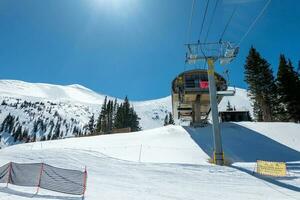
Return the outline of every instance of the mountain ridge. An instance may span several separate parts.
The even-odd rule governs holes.
[[[15,121],[14,125],[6,131],[2,130],[1,135],[1,140],[2,146],[10,145],[14,143],[11,137],[20,125],[22,132],[27,131],[29,135],[33,140],[35,137],[38,142],[44,136],[51,139],[55,131],[60,138],[71,137],[77,134],[83,134],[87,131],[86,126],[92,114],[97,119],[103,102],[106,96],[110,99],[115,99],[114,97],[95,92],[92,90],[78,84],[73,84],[64,86],[62,85],[42,83],[31,83],[15,80],[0,80],[0,123],[2,124],[5,119],[9,115],[13,116]],[[172,111],[171,96],[161,98],[143,101],[132,101],[130,102],[141,119],[140,124],[143,130],[155,128],[163,126],[165,116]],[[245,89],[236,88],[236,96],[232,97],[224,97],[219,106],[220,111],[226,109],[228,101],[239,110],[248,110],[252,113],[251,104]],[[122,99],[116,99],[121,103]]]

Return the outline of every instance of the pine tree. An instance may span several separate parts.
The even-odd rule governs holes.
[[[230,103],[230,101],[227,102],[226,110],[228,111],[232,111],[233,109]]]
[[[22,126],[18,126],[18,127],[14,133],[13,132],[14,142],[16,142],[18,140],[22,140]]]
[[[123,118],[124,122],[123,127],[124,128],[130,127],[130,120],[131,122],[130,116],[131,118],[130,113],[130,105],[128,97],[126,95],[123,105]]]
[[[36,142],[36,134],[34,133],[31,139],[31,142]]]
[[[47,140],[50,140],[52,136],[51,137],[51,133],[50,132],[47,136]]]
[[[97,121],[97,125],[96,126],[97,132],[102,133],[100,132],[104,133],[107,132],[107,96],[106,96],[103,104],[102,105],[101,111]]]
[[[169,124],[174,125],[175,124],[173,116],[171,112],[169,114]]]
[[[290,121],[299,122],[300,120],[300,82],[298,73],[294,70],[293,66],[290,60],[288,62],[286,59],[284,55],[280,55],[280,61],[277,76],[277,83],[280,105],[280,116],[282,121]]]
[[[28,143],[30,139],[28,134],[28,130],[26,129],[24,129],[22,135],[21,139],[19,139],[26,143]]]
[[[140,131],[141,129],[141,127],[139,125],[139,121],[140,119],[134,110],[133,106],[132,108],[131,106],[129,113],[130,126],[129,126],[131,129],[131,131]]]
[[[124,119],[123,108],[123,103],[121,103],[117,110],[115,118],[114,127],[115,128],[117,129],[124,128],[124,121],[123,117]]]
[[[108,133],[112,131],[113,125],[113,104],[114,104],[112,100],[109,100],[108,102],[107,109],[107,113],[106,111],[107,117],[107,131]]]
[[[51,137],[51,140],[54,140],[59,138],[60,131],[61,125],[61,124],[57,122],[56,127],[55,125],[54,133]]]
[[[94,132],[94,113],[90,118],[89,122],[88,123],[88,128],[89,134],[93,134]]]
[[[169,124],[169,117],[168,116],[170,115],[166,114],[164,121],[164,126],[170,125]]]
[[[122,103],[118,106],[114,121],[114,128],[118,129],[123,128],[131,128],[131,131],[137,131],[141,130],[141,127],[139,125],[139,121],[140,119],[134,110],[134,108],[130,106],[129,100],[127,96],[126,96],[123,103]]]
[[[269,63],[264,59],[260,55],[255,48],[251,47],[244,66],[245,68],[245,81],[247,82],[249,89],[249,96],[253,102],[254,108],[254,113],[257,121],[272,121],[276,120],[277,100],[277,91],[275,82],[272,70]]]

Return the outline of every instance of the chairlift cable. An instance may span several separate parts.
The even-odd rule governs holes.
[[[216,0],[215,5],[214,7],[212,16],[209,22],[209,26],[204,40],[204,44],[206,42],[210,31],[211,26],[212,26],[216,11],[219,1],[220,0]]]
[[[247,31],[243,36],[237,45],[238,46],[240,46],[241,42],[245,39],[259,19],[263,14],[270,4],[272,0],[268,0],[260,12],[256,17],[252,23],[249,27]]]
[[[226,24],[224,29],[219,40],[219,42],[221,42],[225,33],[226,32],[228,27],[232,20],[235,13],[237,9],[237,5],[232,12],[230,17],[227,22],[227,24]]]
[[[209,0],[207,0],[206,4],[203,18],[200,31],[199,34],[198,41],[201,53],[202,53],[205,58],[206,58],[206,56],[202,48],[202,45],[200,43],[202,42],[200,42],[203,29],[203,28],[205,21],[206,17],[209,4]]]
[[[206,43],[211,27],[213,23],[216,11],[219,1],[220,0],[216,0],[215,3],[213,10],[213,12],[209,22],[208,30],[207,31],[204,39],[204,43]],[[207,67],[206,66],[206,59],[203,65],[203,68]]]
[[[191,42],[190,41],[190,37],[191,31],[192,21],[194,13],[195,1],[197,0],[193,0],[192,3],[191,11],[189,19],[188,27],[187,34],[187,43]]]
[[[203,28],[205,21],[207,13],[209,2],[211,0],[207,0],[207,2],[205,8],[204,14],[201,26],[199,34],[199,38],[198,36],[199,40],[200,42],[200,38],[202,34]]]
[[[194,13],[194,9],[196,0],[193,0],[192,3],[191,11],[188,24],[187,37],[186,35],[187,44],[190,43],[190,39],[191,31],[192,21]],[[185,61],[184,68],[184,72],[186,69],[186,63]]]

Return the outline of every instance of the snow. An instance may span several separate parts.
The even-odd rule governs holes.
[[[76,125],[80,129],[88,123],[89,119],[93,114],[97,117],[100,111],[103,102],[106,95],[97,93],[83,86],[76,84],[66,86],[41,83],[31,83],[15,80],[0,80],[0,101],[5,100],[8,104],[10,103],[14,104],[18,102],[21,103],[25,101],[34,103],[38,102],[42,102],[46,105],[41,111],[34,109],[31,110],[0,105],[0,122],[10,113],[15,116],[19,116],[21,123],[23,123],[25,128],[32,130],[33,122],[39,118],[44,119],[49,118],[49,120],[54,119],[53,113],[57,111],[62,119],[66,119],[69,129],[63,127],[64,137],[68,137],[72,135],[72,130],[75,125],[72,120],[72,118],[78,121]],[[131,102],[140,118],[140,124],[143,130],[145,130],[160,127],[163,125],[165,116],[171,111],[171,95],[160,99],[145,101],[135,101]],[[219,109],[225,111],[228,101],[238,109],[245,110],[249,110],[252,114],[252,109],[246,90],[235,87],[236,95],[232,97],[224,97],[220,104]],[[48,126],[46,134],[50,134]],[[109,99],[115,99],[114,97],[108,96]],[[30,112],[32,116],[28,117],[28,112]],[[118,99],[119,103],[122,100]]]
[[[94,114],[96,120],[97,119],[106,95],[99,94],[83,86],[75,84],[66,86],[38,83],[29,83],[21,81],[11,80],[0,80],[0,102],[6,101],[7,105],[0,105],[0,124],[4,119],[9,114],[19,118],[19,123],[14,125],[16,126],[21,123],[23,130],[27,129],[31,135],[33,133],[33,129],[35,121],[42,120],[46,126],[46,131],[38,131],[37,136],[37,140],[40,140],[42,136],[53,135],[53,128],[49,125],[52,120],[55,125],[58,123],[61,124],[60,129],[62,133],[62,137],[70,137],[74,136],[74,127],[84,132],[84,128],[93,114]],[[147,101],[131,102],[141,120],[140,121],[140,125],[144,131],[145,130],[163,126],[163,121],[165,117],[171,110],[171,98],[169,96],[164,98]],[[2,133],[0,148],[14,144],[10,134]],[[22,104],[26,103],[27,101],[35,106],[22,107]],[[114,97],[108,96],[108,99],[114,100]],[[120,103],[123,100],[117,99]]]
[[[299,147],[293,149],[294,141],[299,141],[300,135],[295,134],[300,131],[300,125],[289,123],[250,123],[224,123],[221,128],[224,141],[225,154],[232,156],[240,155],[239,150],[244,155],[231,167],[224,167],[212,165],[207,162],[209,157],[206,153],[207,148],[198,139],[208,137],[210,127],[191,129],[184,127],[170,125],[170,126],[132,133],[126,133],[49,141],[23,144],[8,147],[0,151],[0,164],[2,165],[10,161],[19,162],[43,162],[60,167],[83,170],[86,165],[88,170],[88,184],[85,200],[108,199],[197,199],[249,199],[300,199],[300,168],[300,158],[298,161],[288,162],[290,176],[279,179],[274,178],[270,180],[251,175],[254,165],[252,161],[252,155],[263,156],[265,152],[255,147],[245,152],[243,148],[248,148],[247,142],[251,144],[260,137],[264,137],[263,146],[276,139],[279,144],[274,146],[268,146],[269,150],[268,156],[281,149],[283,144],[289,149],[288,153],[292,153],[288,157],[284,154],[283,159],[295,156],[300,156]],[[0,199],[31,199],[36,188],[26,188],[9,185],[8,190],[4,185],[0,187]],[[39,194],[33,197],[36,199],[77,199],[77,197],[41,190]],[[290,132],[285,133],[287,139],[281,139],[278,135],[288,126]],[[240,146],[233,146],[230,153],[228,144],[238,143],[239,140]],[[206,146],[212,145],[212,141],[207,140]],[[255,132],[266,128],[266,132]],[[249,136],[245,139],[241,139],[245,134]],[[297,151],[296,155],[292,154]]]
[[[214,200],[218,199],[233,200],[248,199],[263,200],[300,199],[300,125],[292,123],[258,123],[254,122],[222,123],[221,128],[225,158],[233,162],[232,166],[215,166],[208,162],[213,150],[212,130],[210,126],[195,129],[190,127],[170,126],[162,127],[164,117],[171,109],[171,96],[155,100],[131,102],[140,117],[143,130],[139,132],[64,139],[14,145],[0,150],[0,166],[10,161],[27,163],[42,162],[58,167],[83,170],[86,165],[89,173],[85,200],[108,199],[121,200],[149,199],[154,200],[187,199],[191,200],[202,199]],[[0,101],[4,100],[13,105],[17,102],[41,102],[45,105],[37,104],[36,108],[31,107],[26,109],[18,107],[4,105],[0,105],[0,122],[9,113],[19,116],[20,122],[27,128],[32,129],[33,121],[39,119],[59,120],[52,114],[56,111],[66,122],[62,130],[66,132],[66,137],[72,136],[72,132],[67,132],[67,127],[84,126],[92,114],[98,115],[105,95],[97,93],[80,85],[71,85],[65,86],[40,83],[29,83],[12,80],[0,80]],[[41,189],[38,195],[34,195],[36,188],[22,187],[11,185],[6,189],[5,184],[0,184],[0,200],[6,200],[19,199],[23,200],[36,199],[50,200],[54,199],[69,200],[78,200],[82,198],[76,196],[66,195]],[[289,173],[287,177],[280,178],[262,177],[252,174],[256,159],[283,161],[287,162]],[[225,110],[228,101],[239,110],[248,110],[253,114],[252,107],[246,90],[236,87],[236,95],[231,97],[224,97],[219,106],[219,110]],[[2,140],[11,140],[7,133],[2,133]],[[8,146],[13,143],[7,141]]]
[[[243,111],[249,111],[251,116],[253,117],[253,107],[251,104],[250,98],[249,98],[246,90],[244,89],[232,87],[228,87],[228,90],[235,90],[235,95],[233,96],[224,96],[222,100],[218,105],[219,111],[226,111],[228,101],[230,102],[231,106],[236,108],[236,110]]]
[[[41,98],[49,100],[62,101],[71,101],[87,103],[94,104],[100,103],[104,100],[104,96],[96,93],[89,89],[83,86],[77,84],[65,86],[49,84],[41,83],[30,83],[21,81],[13,80],[0,80],[0,91],[2,96],[21,97],[28,97]]]

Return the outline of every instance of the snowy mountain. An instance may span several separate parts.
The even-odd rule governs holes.
[[[10,136],[15,132],[19,132],[23,134],[28,135],[30,140],[38,140],[51,139],[56,131],[60,138],[71,137],[75,135],[86,131],[86,126],[90,118],[93,114],[98,117],[102,104],[106,95],[99,94],[83,86],[77,84],[64,86],[40,83],[31,83],[14,80],[0,80],[0,122],[2,125],[5,120],[5,127],[1,127],[1,140],[2,146],[13,144],[15,140]],[[138,115],[141,119],[140,124],[143,130],[160,127],[163,126],[163,121],[165,117],[171,110],[171,96],[155,100],[131,102]],[[230,101],[231,105],[236,107],[237,109],[248,110],[252,113],[252,109],[246,91],[243,89],[236,88],[236,95],[233,97],[224,97],[219,107],[222,110],[226,109],[227,102]],[[14,123],[8,127],[8,121],[13,121]],[[108,99],[114,99],[116,98],[108,96]],[[119,102],[123,100],[118,99]]]

